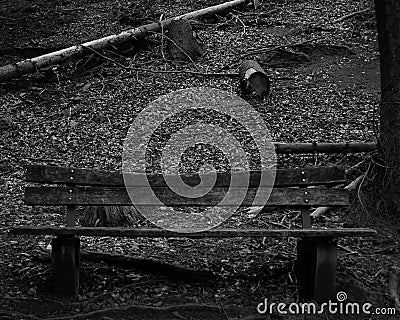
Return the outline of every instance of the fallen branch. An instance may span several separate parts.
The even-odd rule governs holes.
[[[132,67],[127,67],[131,70],[136,71],[148,72],[150,73],[171,74],[187,74],[203,76],[222,77],[239,77],[239,73],[221,73],[215,72],[217,73],[203,72],[198,71],[182,70],[163,70],[151,69]]]
[[[345,251],[349,254],[357,254],[357,252],[352,250],[349,248],[340,244],[337,244],[337,247]]]
[[[163,307],[159,307],[142,305],[132,305],[122,306],[97,310],[90,312],[58,317],[46,318],[42,320],[58,320],[81,319],[86,319],[93,318],[98,319],[105,318],[109,316],[114,316],[118,315],[119,318],[130,315],[139,313],[137,311],[149,311],[152,315],[152,319],[154,316],[154,314],[158,312],[164,316],[169,313],[180,311],[186,311],[215,312],[219,313],[222,311],[220,306],[209,305],[205,304],[183,304],[177,305]]]
[[[302,45],[315,41],[323,39],[325,39],[325,37],[317,37],[315,38],[314,38],[299,42],[295,43],[289,44],[278,45],[271,48],[267,48],[257,49],[250,51],[240,56],[240,59],[247,57],[247,56],[256,54],[265,53],[271,52],[276,50],[288,47],[294,47]]]
[[[332,21],[331,23],[334,24],[338,23],[351,18],[357,15],[362,14],[373,10],[371,8],[367,8],[362,10],[361,10],[348,14],[337,19]]]
[[[150,258],[146,258],[116,254],[101,253],[81,250],[81,261],[96,262],[98,263],[103,262],[109,265],[115,266],[126,269],[130,269],[131,268],[154,274],[161,274],[173,279],[185,282],[203,282],[211,280],[215,280],[215,275],[209,271],[199,270],[182,267],[174,264],[167,263]],[[43,262],[51,262],[50,256],[46,254],[47,255],[36,257]]]
[[[361,175],[356,178],[356,179],[346,186],[344,188],[350,191],[355,191],[359,186],[364,178],[364,175]],[[332,207],[320,207],[316,209],[309,215],[312,216],[310,217],[317,218],[330,212],[331,208]]]
[[[100,50],[110,46],[114,46],[125,42],[139,39],[144,37],[151,32],[159,32],[168,28],[173,19],[189,19],[198,18],[206,15],[218,13],[234,7],[248,3],[250,0],[234,0],[218,5],[201,9],[196,11],[190,12],[176,17],[145,25],[129,30],[123,32],[117,35],[112,35],[60,50],[33,58],[10,64],[0,67],[0,82],[9,80],[22,75],[34,72],[42,68],[61,63],[70,59],[84,54],[86,48],[97,50]]]
[[[119,62],[111,58],[110,58],[96,50],[92,48],[86,48],[88,49],[102,58],[113,63],[114,64],[126,70],[140,71],[145,72],[165,74],[188,74],[204,76],[209,76],[220,77],[218,76],[227,77],[237,77],[240,75],[237,73],[211,73],[198,71],[182,70],[163,70],[151,69],[136,67],[126,66]]]

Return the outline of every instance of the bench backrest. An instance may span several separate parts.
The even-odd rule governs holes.
[[[127,192],[127,188],[135,188],[134,192],[141,195],[138,205],[155,205],[147,195],[148,189],[145,185],[125,186],[122,173],[64,167],[33,165],[27,167],[26,180],[30,182],[45,184],[55,184],[59,186],[44,186],[26,187],[25,192],[25,203],[29,205],[63,205],[72,206],[79,205],[83,206],[110,205],[133,205]],[[345,183],[345,171],[337,167],[313,167],[311,168],[289,169],[277,169],[273,189],[266,206],[286,206],[299,207],[322,206],[345,206],[349,203],[347,190],[340,188],[329,188],[325,187]],[[222,199],[228,188],[233,175],[239,175],[244,173],[238,172],[236,173],[218,173],[214,188],[206,195],[200,198],[182,198],[170,190],[161,174],[147,174],[143,173],[131,174],[130,179],[138,178],[139,182],[144,176],[150,181],[154,191],[162,196],[168,206],[209,206]],[[241,206],[257,205],[253,200],[255,193],[260,189],[259,184],[260,172],[252,171],[250,175],[250,180],[244,185],[235,187],[247,189],[247,194]],[[201,181],[198,174],[189,174],[179,176],[190,185],[196,185]]]

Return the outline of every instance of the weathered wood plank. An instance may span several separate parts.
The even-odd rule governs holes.
[[[277,154],[300,154],[327,153],[331,154],[340,153],[355,153],[372,152],[377,150],[377,143],[275,143],[275,150]]]
[[[96,185],[124,186],[123,178],[121,174],[98,170],[83,169],[68,167],[62,167],[39,165],[28,165],[26,173],[26,181],[29,182],[52,183],[71,184]]]
[[[95,186],[125,186],[122,174],[117,172],[109,172],[96,170],[62,167],[35,165],[27,166],[26,181],[31,182],[71,184]],[[345,171],[337,167],[313,167],[309,168],[287,169],[277,169],[274,186],[298,186],[328,184],[339,184],[345,182]],[[167,186],[165,180],[161,174],[149,174],[139,173],[129,175],[129,181],[135,181],[135,185],[145,185],[139,181],[142,181],[144,176],[152,186],[157,187]],[[218,187],[229,186],[232,177],[230,173],[218,173],[215,185]],[[260,179],[260,172],[252,171],[250,175],[249,187],[257,187]],[[180,175],[184,181],[188,183],[200,183],[199,175],[195,174]],[[244,181],[242,186],[246,186],[246,172],[235,172],[232,176],[240,177],[240,181]]]
[[[73,235],[84,236],[100,236],[123,237],[179,237],[194,238],[217,237],[225,238],[234,237],[297,237],[301,238],[306,237],[361,237],[374,236],[377,234],[375,230],[364,228],[328,229],[214,229],[202,232],[192,233],[175,232],[162,229],[113,228],[101,227],[96,228],[88,227],[68,227],[24,226],[16,226],[10,231],[15,234],[23,234],[42,235],[44,234],[69,236]]]
[[[77,187],[73,188],[59,187],[27,187],[25,190],[25,203],[28,205],[132,205],[132,202],[127,192],[127,188],[115,187],[116,188],[102,187]],[[266,206],[292,206],[296,207],[303,206],[347,206],[349,202],[347,190],[341,189],[313,188],[274,188],[268,200]],[[202,197],[196,198],[183,197],[166,188],[152,188],[157,195],[158,199],[167,206],[216,206],[226,195],[228,190],[224,188],[215,188]],[[248,192],[241,206],[250,206],[265,205],[261,200],[252,202],[258,189],[256,188],[230,188],[229,203],[227,199],[227,205],[236,206],[238,200],[244,191]],[[146,188],[142,187],[134,188],[136,199],[135,205],[141,205],[145,206],[158,205],[160,202],[155,201],[153,193]]]

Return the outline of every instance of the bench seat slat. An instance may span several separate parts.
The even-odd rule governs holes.
[[[132,205],[132,202],[127,192],[126,188],[88,187],[76,187],[72,188],[60,187],[27,187],[25,190],[25,203],[28,205],[115,205]],[[268,200],[267,206],[292,206],[296,207],[303,206],[347,206],[349,202],[347,190],[343,189],[311,188],[274,188]],[[165,188],[154,188],[165,204],[172,206],[215,206],[223,199],[226,194],[226,189],[219,188],[215,188],[201,198],[185,198],[178,195]],[[149,193],[148,188],[134,188],[134,191],[138,198],[137,205],[159,205]],[[241,206],[264,205],[260,202],[253,202],[254,196],[259,189],[254,188],[247,189],[247,195]],[[241,194],[242,189],[238,188],[232,189],[233,195]],[[234,202],[226,205],[235,205]],[[230,199],[238,199],[234,196]]]
[[[83,169],[67,167],[61,167],[38,165],[31,165],[27,167],[26,178],[27,182],[33,182],[55,184],[72,184],[94,186],[125,186],[123,175],[117,172],[109,172],[97,170]],[[331,166],[333,167],[317,167],[294,169],[276,169],[275,186],[288,186],[332,184],[339,184],[345,182],[345,172],[342,168]],[[133,179],[141,181],[140,179],[135,179],[135,175],[141,177],[145,176],[151,183],[155,187],[167,186],[161,174],[146,174],[142,173],[132,174],[129,179]],[[229,173],[218,173],[218,177],[216,182],[216,186],[229,186],[230,182]],[[250,187],[257,187],[260,173],[253,170],[251,173]],[[199,180],[198,175],[194,174],[182,175],[184,181]],[[234,175],[243,175],[243,172],[235,172]]]
[[[226,238],[227,237],[318,237],[359,237],[372,236],[376,235],[376,231],[371,229],[363,228],[329,229],[215,229],[194,233],[175,232],[163,229],[159,229],[153,228],[149,229],[127,228],[118,228],[98,227],[94,228],[88,227],[67,227],[23,226],[18,226],[11,229],[11,233],[18,234],[45,235],[45,234],[70,236],[74,235],[83,236],[100,236],[123,237],[182,237],[193,238],[216,237]]]

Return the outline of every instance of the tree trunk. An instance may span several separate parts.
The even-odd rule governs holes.
[[[400,212],[399,194],[400,186],[400,75],[400,2],[397,0],[375,0],[375,5],[377,24],[380,57],[381,85],[380,124],[380,134],[378,146],[379,152],[378,164],[374,169],[377,174],[375,180],[379,190],[378,209],[383,211],[392,215]]]

